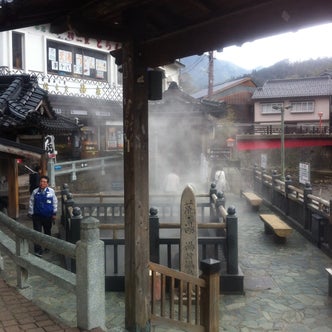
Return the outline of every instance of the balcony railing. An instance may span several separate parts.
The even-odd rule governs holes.
[[[328,135],[332,132],[330,126],[321,126],[314,123],[310,125],[300,125],[302,124],[294,125],[285,125],[284,131],[286,135],[296,134],[297,135],[301,135],[303,134],[308,135],[312,134],[313,135]],[[281,125],[259,125],[255,124],[249,125],[243,125],[239,124],[241,125],[237,125],[237,129],[238,135],[281,135]]]
[[[79,78],[50,74],[46,74],[42,72],[32,71],[25,72],[22,70],[17,70],[15,69],[11,70],[6,66],[0,66],[0,75],[13,75],[28,74],[37,77],[38,81],[40,87],[49,92],[49,94],[71,96],[78,97],[93,98],[107,100],[117,101],[122,104],[123,92],[122,86],[114,85],[116,84],[111,85],[107,82],[103,81]]]

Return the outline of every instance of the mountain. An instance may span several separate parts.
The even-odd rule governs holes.
[[[280,61],[269,67],[263,68],[259,70],[254,70],[250,75],[257,86],[262,86],[266,80],[279,79],[284,79],[312,77],[318,76],[322,74],[327,72],[332,73],[332,58],[324,57],[325,58],[312,59],[304,61],[298,62],[291,62],[288,60],[284,60]]]
[[[181,70],[180,83],[183,90],[188,93],[193,93],[202,89],[207,88],[208,84],[208,79],[209,57],[206,53],[200,56],[196,55],[180,59],[180,62],[186,66]],[[248,71],[230,62],[221,60],[214,58],[214,85],[216,85],[235,78],[240,77],[248,73]]]

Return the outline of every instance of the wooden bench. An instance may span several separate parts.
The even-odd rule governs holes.
[[[332,294],[332,268],[326,268],[326,270],[328,273],[328,294],[331,298]]]
[[[285,241],[287,236],[289,236],[292,232],[294,230],[283,221],[280,218],[273,214],[259,214],[260,218],[264,223],[264,225],[265,233],[269,234],[273,233],[275,234],[277,239],[283,242]]]
[[[254,193],[250,192],[242,192],[242,196],[246,198],[247,202],[251,205],[253,209],[258,210],[263,200],[263,199]]]

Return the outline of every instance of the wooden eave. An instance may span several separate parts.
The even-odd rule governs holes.
[[[221,50],[225,47],[233,45],[240,45],[245,42],[280,33],[292,31],[313,25],[332,21],[332,2],[328,0],[304,0],[300,1],[290,0],[235,0],[231,1],[209,0],[190,0],[182,1],[160,0],[128,0],[124,1],[94,0],[74,0],[70,1],[60,0],[31,0],[21,1],[15,0],[2,6],[0,10],[0,31],[41,24],[51,23],[51,32],[58,33],[73,31],[79,36],[106,40],[122,43],[132,40],[137,40],[146,66],[155,67],[173,62],[177,59],[196,54],[201,54],[210,50]],[[122,51],[115,51],[111,53],[116,57],[118,64],[122,63]]]
[[[14,158],[25,158],[40,159],[41,157],[45,152],[43,149],[25,144],[19,143],[9,140],[2,138],[0,138],[0,155],[10,156]]]

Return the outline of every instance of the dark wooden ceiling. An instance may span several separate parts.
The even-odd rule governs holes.
[[[0,12],[0,30],[9,30],[17,28],[41,24],[50,23],[53,32],[58,33],[73,30],[77,35],[120,42],[136,39],[140,44],[145,61],[148,66],[153,67],[171,62],[176,59],[195,54],[201,54],[210,50],[220,50],[224,47],[232,45],[240,45],[245,42],[278,33],[295,30],[312,25],[332,21],[332,0],[326,0],[150,0],[2,0]]]

